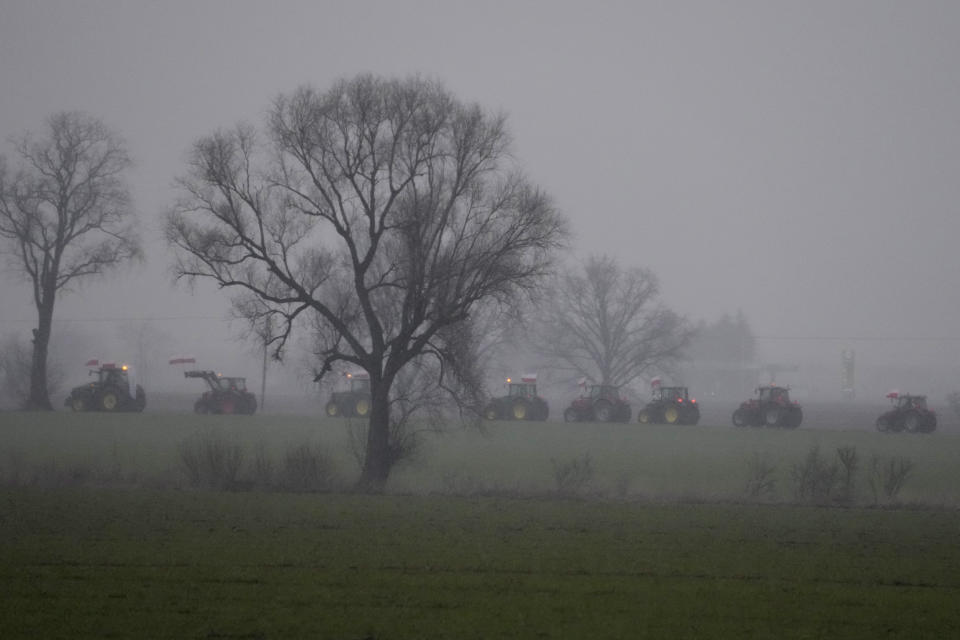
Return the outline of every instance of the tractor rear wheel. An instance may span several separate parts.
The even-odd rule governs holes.
[[[74,396],[71,401],[71,407],[72,411],[77,412],[82,412],[87,410],[86,403],[85,399],[81,396]]]
[[[194,405],[194,409],[195,413],[200,414],[205,414],[209,413],[209,408],[206,403],[203,399],[198,399]]]
[[[679,421],[680,417],[680,412],[676,406],[670,405],[664,409],[663,417],[664,415],[664,421],[668,424],[675,424]]]
[[[684,418],[683,423],[689,425],[695,425],[699,422],[700,416],[699,409],[695,406],[691,406],[687,408],[686,414]]]
[[[365,417],[369,413],[370,407],[370,403],[368,399],[364,398],[359,398],[356,403],[354,408],[356,416]]]
[[[652,421],[650,413],[646,409],[639,411],[637,417],[638,423],[644,424],[648,424]]]
[[[101,409],[104,411],[111,412],[115,411],[119,408],[120,400],[119,392],[113,389],[108,389],[101,395],[99,404]]]
[[[489,405],[483,410],[483,415],[486,420],[492,421],[497,420],[499,416],[497,409],[495,405]]]
[[[732,416],[732,421],[735,426],[739,427],[743,427],[748,426],[748,417],[746,412],[743,408],[739,408],[735,410]]]
[[[594,407],[594,414],[597,420],[597,421],[605,423],[610,422],[613,416],[613,409],[610,403],[605,401],[601,401]]]
[[[336,417],[340,415],[340,409],[336,402],[331,400],[327,404],[325,408],[326,415],[329,417]]]
[[[876,421],[876,427],[879,432],[885,433],[890,430],[890,423],[889,419],[885,416],[880,416]]]
[[[523,420],[527,419],[529,413],[529,409],[526,402],[522,401],[518,401],[513,405],[511,414],[514,419],[519,420]]]
[[[788,413],[785,426],[792,429],[799,427],[802,422],[803,418],[802,410],[798,407],[793,407]]]
[[[765,425],[769,427],[776,427],[781,425],[781,415],[782,413],[780,407],[775,406],[771,406],[763,409],[763,420]]]
[[[917,433],[920,429],[922,421],[920,415],[915,411],[910,411],[905,415],[903,423],[905,430],[910,433]]]

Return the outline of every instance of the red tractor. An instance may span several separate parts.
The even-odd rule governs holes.
[[[906,431],[912,433],[931,433],[937,428],[937,418],[936,413],[927,407],[926,396],[922,395],[900,394],[894,391],[886,394],[893,404],[893,408],[880,416],[876,422],[877,429],[882,432],[897,432]]]
[[[630,422],[631,408],[628,402],[621,397],[616,386],[608,385],[591,385],[588,392],[575,399],[564,412],[564,421],[569,422]]]
[[[645,424],[652,423],[665,424],[697,425],[700,418],[700,410],[695,398],[690,397],[688,388],[683,386],[665,387],[655,386],[653,392],[653,398],[638,414],[638,422]]]
[[[738,427],[749,426],[759,426],[793,428],[798,427],[802,422],[803,417],[802,410],[798,403],[790,401],[788,388],[771,384],[763,386],[757,388],[757,398],[753,398],[742,403],[734,412],[732,418],[733,424]]]
[[[194,404],[194,412],[201,414],[244,414],[251,415],[256,412],[257,404],[254,394],[248,391],[246,387],[246,379],[242,377],[226,377],[213,371],[203,370],[184,371],[185,378],[201,378],[206,382],[209,388]]]
[[[488,420],[528,420],[543,421],[547,419],[549,414],[549,408],[547,402],[537,394],[536,376],[531,375],[522,377],[520,382],[515,382],[510,377],[506,379],[507,395],[493,398],[484,409],[483,417]]]

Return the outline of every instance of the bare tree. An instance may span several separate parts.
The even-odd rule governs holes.
[[[682,351],[692,337],[692,330],[683,318],[658,302],[659,287],[656,275],[649,270],[637,268],[623,268],[608,256],[593,256],[580,268],[569,270],[557,278],[550,303],[545,309],[538,338],[539,349],[555,366],[567,369],[573,376],[591,379],[601,384],[624,385],[650,372],[668,370],[682,355]]]
[[[30,390],[27,408],[51,410],[46,368],[56,298],[80,281],[98,276],[126,261],[141,256],[140,243],[132,222],[131,199],[122,174],[132,165],[123,140],[97,119],[78,112],[61,112],[48,117],[43,136],[24,135],[13,143],[21,163],[14,172],[8,171],[6,159],[0,156],[0,237],[6,241],[13,267],[24,275],[32,286],[34,303],[38,313],[38,326],[33,331],[33,343]]]
[[[565,224],[546,195],[523,176],[512,158],[505,117],[456,100],[441,84],[418,78],[399,80],[364,75],[338,82],[325,93],[306,86],[276,99],[262,134],[244,124],[206,137],[195,143],[187,175],[180,181],[183,196],[168,218],[167,235],[178,256],[176,271],[182,278],[211,278],[221,287],[252,294],[271,307],[276,333],[275,354],[279,357],[300,316],[316,316],[316,340],[320,341],[318,379],[342,361],[367,371],[371,382],[371,409],[359,486],[367,490],[381,491],[396,460],[390,429],[391,389],[400,372],[421,356],[441,364],[441,381],[470,379],[462,340],[471,333],[461,330],[481,303],[492,300],[507,304],[535,287],[550,270],[553,252],[566,237]]]

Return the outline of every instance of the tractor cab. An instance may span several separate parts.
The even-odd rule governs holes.
[[[687,387],[659,387],[657,391],[654,392],[654,399],[666,402],[684,402],[689,401],[689,393]]]
[[[759,399],[760,403],[769,403],[788,404],[790,403],[789,392],[788,388],[773,386],[758,387]]]
[[[904,394],[906,395],[900,395],[895,399],[897,409],[904,410],[913,409],[926,410],[927,408],[926,396]]]
[[[530,398],[537,397],[536,377],[523,377],[520,382],[516,382],[511,378],[505,379],[509,397],[517,397]]]
[[[618,387],[611,385],[591,385],[589,393],[589,397],[592,399],[609,398],[618,398],[619,394]]]
[[[243,392],[247,390],[245,377],[219,377],[219,385],[222,391],[239,391]]]
[[[91,369],[90,375],[97,374],[97,383],[102,387],[113,386],[124,390],[129,393],[131,388],[130,371],[129,367],[125,365],[118,366],[112,363],[103,363],[99,369]]]
[[[370,393],[370,381],[368,373],[348,373],[344,376],[349,380],[350,392],[363,393]]]

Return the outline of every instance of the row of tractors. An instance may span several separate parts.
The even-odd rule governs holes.
[[[147,396],[128,366],[92,360],[86,363],[96,380],[73,388],[64,404],[74,411],[144,411]],[[802,407],[789,397],[789,388],[772,384],[758,387],[755,397],[741,403],[731,417],[736,427],[776,427],[792,429],[799,427],[803,419]],[[254,414],[257,408],[256,396],[247,390],[245,378],[222,375],[210,370],[190,370],[183,373],[186,378],[198,378],[206,383],[207,389],[194,404],[194,412],[201,414]],[[482,412],[486,420],[516,420],[545,421],[549,416],[549,405],[537,392],[536,376],[524,376],[517,381],[507,378],[506,394],[491,399]],[[631,422],[631,407],[615,385],[583,385],[585,391],[563,411],[564,422]],[[652,398],[637,414],[637,421],[642,424],[696,425],[700,419],[700,408],[687,387],[653,384]],[[937,428],[937,414],[927,407],[926,396],[892,392],[886,394],[894,406],[877,419],[876,426],[880,432],[931,433]],[[332,393],[324,411],[330,417],[366,417],[370,410],[370,380],[365,374],[346,374],[350,389]]]
[[[95,380],[73,388],[64,404],[76,412],[94,411],[113,412],[142,412],[146,406],[146,395],[143,387],[135,382],[132,369],[126,365],[91,360],[86,363],[89,376],[96,376]],[[185,377],[202,379],[208,388],[194,404],[194,412],[201,414],[254,414],[257,408],[256,398],[246,387],[246,378],[225,376],[210,370],[192,370],[183,372]]]

